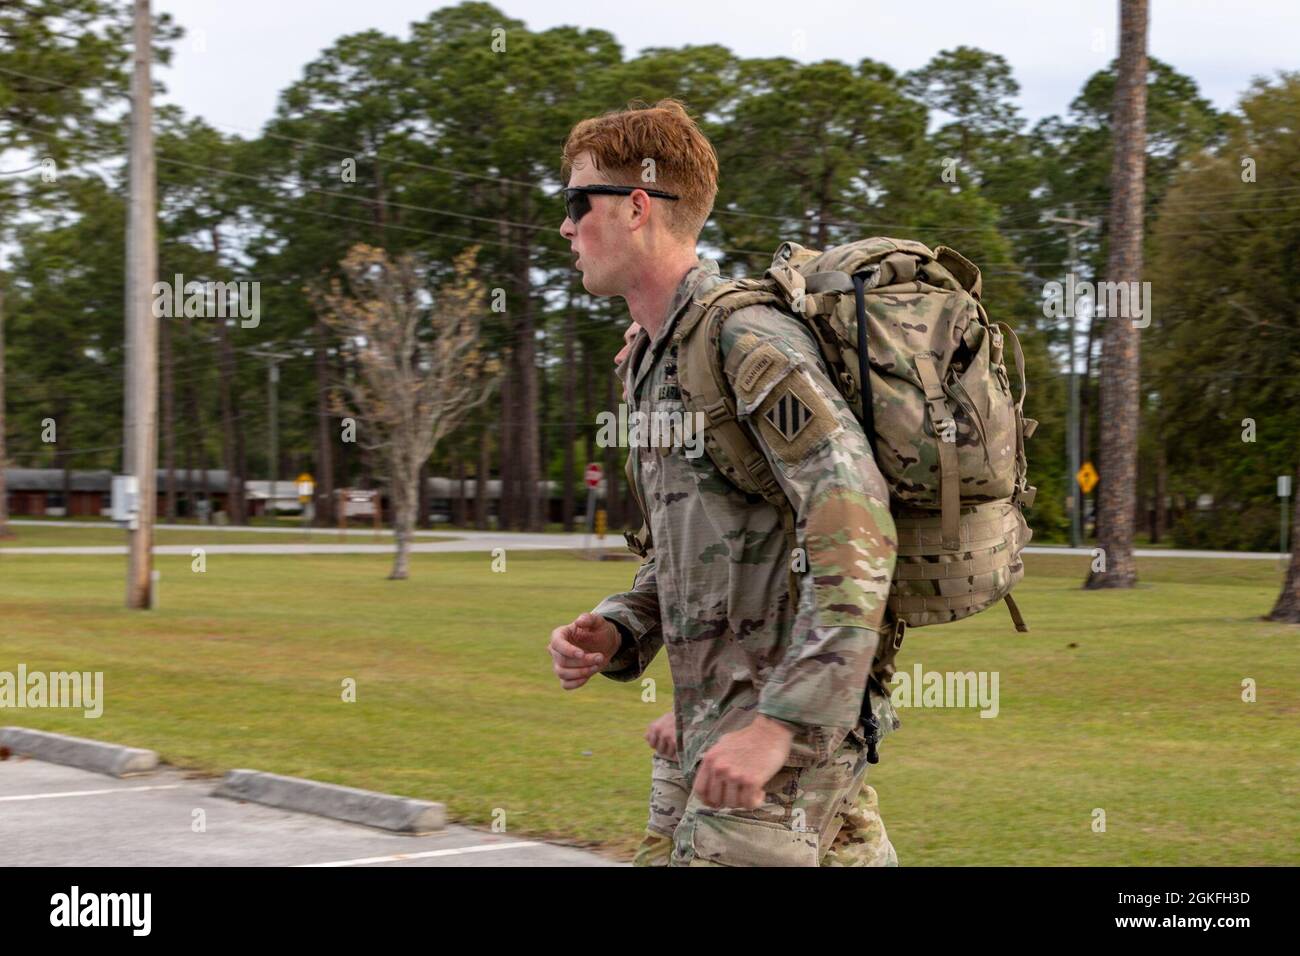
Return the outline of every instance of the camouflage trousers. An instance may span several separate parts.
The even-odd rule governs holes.
[[[763,804],[754,810],[712,810],[691,794],[692,783],[675,761],[654,755],[648,826],[633,863],[642,866],[898,866],[897,857],[881,819],[876,791],[865,783],[868,767],[865,742],[858,731],[853,731],[825,764],[812,767],[785,767],[767,785]]]

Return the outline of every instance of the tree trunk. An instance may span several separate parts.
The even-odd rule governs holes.
[[[249,524],[249,518],[245,482],[248,476],[247,452],[244,433],[243,416],[238,409],[238,401],[235,405],[235,414],[233,419],[236,456],[239,478],[239,519],[237,523],[243,525]],[[237,370],[235,357],[232,345],[231,350],[231,381],[234,386]]]
[[[357,445],[356,450],[360,463],[360,487],[366,489],[377,489],[381,483],[376,479],[373,458],[374,451],[362,445]]]
[[[1153,526],[1152,543],[1158,543],[1164,538],[1168,525],[1167,513],[1165,504],[1167,492],[1167,457],[1162,433],[1158,438],[1156,445],[1154,521]]]
[[[175,521],[177,514],[177,488],[175,463],[174,404],[174,360],[171,323],[173,319],[162,317],[159,321],[159,331],[162,356],[162,404],[163,454],[165,474],[165,495],[164,514],[168,521]]]
[[[6,479],[7,457],[6,446],[5,383],[4,311],[4,286],[0,283],[0,539],[12,536],[8,526],[9,513],[8,509]]]
[[[489,502],[487,488],[490,475],[490,445],[489,436],[490,430],[484,424],[483,439],[480,443],[478,464],[476,469],[475,488],[475,527],[480,530],[486,530],[488,526],[488,512]]]
[[[220,395],[223,437],[222,442],[224,463],[227,471],[227,494],[226,511],[231,524],[245,524],[243,484],[236,430],[237,402],[233,386],[235,360],[228,330],[224,320],[218,319],[217,324],[220,355]]]
[[[427,460],[420,465],[417,482],[416,498],[417,500],[416,527],[427,529],[431,527],[430,520],[430,497],[428,484],[430,479],[430,462]]]
[[[571,533],[574,529],[576,467],[574,446],[576,439],[576,380],[577,376],[576,357],[576,313],[571,286],[565,315],[564,336],[563,425],[561,433],[563,437],[562,514],[563,531]]]
[[[197,448],[199,465],[203,467],[205,463],[204,452],[205,435],[198,395],[198,374],[192,374],[185,377],[183,396],[187,419],[192,429],[185,444],[185,461],[186,477],[185,481],[186,515],[192,518],[198,514],[197,503],[199,497],[194,480],[195,454]],[[184,346],[181,351],[188,356],[193,350],[189,347],[192,342],[191,325],[188,317],[183,317],[182,322],[181,341]],[[206,493],[206,470],[203,475],[202,493]]]
[[[519,470],[524,511],[522,517],[525,531],[544,531],[539,504],[541,495],[540,478],[538,402],[538,379],[536,363],[536,339],[528,293],[528,281],[525,277],[520,284],[521,294],[524,298],[523,313],[520,323],[518,358],[519,382],[519,417],[516,433],[519,437],[521,465]],[[525,257],[522,265],[526,274],[528,261]]]
[[[511,439],[515,433],[515,362],[513,350],[509,350],[505,359],[501,384],[501,409],[498,427],[499,440],[497,445],[499,466],[500,488],[498,503],[498,525],[500,530],[515,529],[515,479],[517,459],[514,454],[507,452],[507,446],[514,447]]]
[[[456,488],[452,511],[452,521],[458,528],[467,526],[466,491],[467,472],[466,464],[463,454],[457,452],[455,462],[455,470],[454,477]]]
[[[1139,450],[1138,463],[1135,480],[1136,484],[1135,491],[1133,498],[1133,525],[1136,533],[1140,530],[1146,530],[1149,534],[1149,524],[1152,519],[1148,507],[1149,494],[1143,491],[1147,486],[1147,478],[1146,469],[1143,465]]]
[[[55,419],[57,429],[64,434],[65,442],[56,441],[55,452],[55,464],[61,471],[61,490],[65,518],[71,517],[71,472],[66,439],[70,437],[67,429],[68,411],[68,406],[62,402],[56,406]]]
[[[1297,469],[1292,488],[1294,505],[1292,517],[1291,536],[1291,557],[1282,590],[1274,607],[1268,616],[1268,620],[1290,623],[1300,624],[1300,468]]]
[[[409,575],[409,557],[418,499],[416,484],[418,480],[420,467],[409,460],[408,456],[402,455],[391,458],[391,479],[390,484],[396,551],[392,570],[388,578],[392,580],[406,580]]]
[[[512,497],[511,512],[514,523],[529,531],[543,531],[540,484],[541,470],[539,442],[537,348],[536,328],[531,293],[531,233],[503,223],[498,227],[503,240],[514,244],[507,247],[512,270],[513,302],[508,315],[511,319],[515,374],[513,384],[514,402],[512,430],[508,432],[514,440],[511,454],[513,478],[517,489]],[[519,204],[518,221],[527,222],[530,216],[529,195],[523,191]],[[503,198],[508,211],[511,190],[503,183]]]
[[[353,484],[354,463],[356,458],[356,441],[347,442],[342,441],[340,436],[340,441],[336,449],[338,453],[333,474],[335,489],[340,490]],[[347,372],[346,359],[341,353],[336,356],[334,373],[335,379],[339,381],[345,381]],[[337,426],[341,424],[340,420],[330,424]],[[333,517],[338,518],[337,512]]]
[[[320,527],[332,527],[335,521],[335,495],[333,442],[334,438],[329,407],[330,381],[327,351],[327,330],[322,320],[318,319],[315,328],[315,366],[317,381],[317,414],[315,480],[314,496],[316,513],[315,524]]]
[[[178,511],[184,511],[184,516],[188,518],[194,517],[196,513],[194,475],[194,440],[192,436],[184,445],[184,507]]]
[[[194,441],[199,471],[198,496],[205,504],[206,521],[210,522],[214,510],[209,476],[210,458],[206,432],[208,410],[199,399],[199,390],[197,385],[191,384],[191,399],[196,430]]]
[[[540,405],[538,416],[538,487],[537,496],[541,526],[536,530],[545,531],[550,519],[550,504],[551,492],[549,483],[550,433],[549,424],[551,420],[551,383],[546,372],[547,356],[543,353],[538,360],[537,374]]]
[[[508,310],[504,316],[508,331],[501,383],[501,409],[498,435],[500,493],[498,503],[498,529],[514,529],[518,512],[516,475],[518,470],[517,441],[518,414],[515,406],[518,388],[516,347],[517,331],[513,314]],[[512,268],[513,260],[511,229],[509,222],[514,216],[508,214],[510,209],[510,184],[503,182],[500,189],[500,207],[505,214],[498,223],[498,234],[508,270]],[[510,273],[507,280],[517,288],[517,276]],[[507,438],[511,452],[507,454]]]
[[[215,324],[218,332],[220,395],[223,425],[223,456],[227,471],[227,493],[226,512],[230,523],[240,525],[246,524],[245,509],[242,430],[239,426],[238,403],[234,388],[235,358],[227,324],[224,319],[218,319]],[[219,232],[214,228],[211,233],[214,257],[219,263],[221,254]]]
[[[1103,342],[1100,420],[1107,424],[1101,435],[1101,477],[1098,507],[1101,524],[1100,543],[1106,570],[1089,572],[1086,588],[1132,588],[1137,579],[1133,548],[1139,403],[1139,337],[1132,320],[1136,310],[1130,298],[1130,315],[1107,315]],[[1114,111],[1115,146],[1112,166],[1108,276],[1110,282],[1140,283],[1143,270],[1142,254],[1145,156],[1147,0],[1122,0],[1119,56]]]

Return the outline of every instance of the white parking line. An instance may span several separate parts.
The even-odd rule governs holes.
[[[403,853],[384,856],[321,863],[299,864],[298,867],[340,867],[448,856],[532,847],[542,845],[532,841],[485,845],[435,850],[413,853]]]
[[[181,788],[181,784],[175,785],[154,785],[133,787],[61,792],[4,796],[0,796],[0,802],[33,800],[106,794],[110,794],[156,790],[167,790]]]

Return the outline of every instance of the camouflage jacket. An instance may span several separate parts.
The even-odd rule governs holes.
[[[724,325],[722,348],[739,411],[796,511],[799,553],[791,555],[778,509],[761,498],[749,497],[725,480],[699,442],[677,442],[667,447],[639,447],[629,428],[629,453],[638,496],[646,508],[653,546],[628,591],[608,597],[593,610],[618,625],[623,645],[602,673],[621,682],[637,679],[665,644],[673,680],[678,752],[686,774],[721,735],[745,727],[757,712],[788,723],[795,732],[789,766],[822,763],[858,723],[862,697],[879,650],[878,641],[895,561],[896,540],[887,487],[873,460],[860,424],[830,381],[814,340],[797,319],[764,305],[739,309]],[[632,411],[667,416],[685,413],[678,386],[673,330],[692,298],[721,282],[716,261],[702,260],[684,276],[669,306],[668,319],[652,343],[643,329],[620,370]],[[899,725],[886,694],[871,695],[883,735]],[[798,608],[790,607],[790,568],[800,569]]]

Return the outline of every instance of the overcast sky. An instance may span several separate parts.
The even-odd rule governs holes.
[[[647,47],[722,44],[744,57],[790,56],[805,63],[829,58],[851,63],[868,56],[902,71],[921,66],[939,51],[964,44],[999,53],[1008,60],[1021,87],[1020,108],[1031,121],[1050,114],[1063,114],[1087,77],[1110,61],[1116,53],[1118,2],[1110,0],[929,0],[924,4],[854,0],[799,0],[797,5],[771,0],[623,0],[499,0],[494,6],[537,31],[564,24],[610,31],[629,57]],[[301,75],[303,67],[340,36],[371,29],[406,38],[409,24],[448,4],[423,0],[154,0],[155,9],[170,13],[188,33],[176,46],[173,65],[156,73],[169,90],[167,99],[227,131],[252,136],[272,114],[280,91]],[[1254,76],[1300,69],[1300,3],[1291,0],[1152,0],[1149,51],[1195,79],[1204,95],[1219,109],[1231,108]]]

